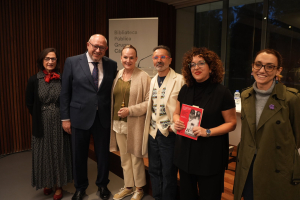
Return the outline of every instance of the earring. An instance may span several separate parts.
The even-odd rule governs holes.
[[[253,72],[251,72],[251,79],[255,78],[253,76]]]
[[[275,78],[276,76],[275,80],[275,83],[278,84],[278,76],[276,74]]]

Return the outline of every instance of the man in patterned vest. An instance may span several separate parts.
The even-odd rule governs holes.
[[[173,155],[176,137],[173,119],[173,112],[175,111],[177,98],[179,91],[184,84],[184,80],[182,76],[169,67],[172,61],[170,49],[168,47],[160,45],[154,48],[152,57],[154,66],[158,72],[151,81],[150,88],[148,105],[144,131],[143,140],[143,146],[142,150],[144,155],[146,155],[148,151],[149,163],[149,172],[152,185],[152,193],[155,200],[172,200],[176,199],[177,177],[177,169],[173,162]]]

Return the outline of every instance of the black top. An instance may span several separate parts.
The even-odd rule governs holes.
[[[159,88],[160,88],[163,83],[166,76],[162,77],[157,76],[157,80]]]
[[[193,140],[179,135],[176,136],[174,163],[177,167],[191,174],[200,175],[212,175],[224,171],[228,164],[229,150],[229,142],[228,133],[220,136],[213,136],[208,138],[199,136],[197,140]],[[192,87],[183,86],[179,93],[178,98],[179,104],[195,105],[204,109],[202,121],[200,126],[206,129],[210,129],[219,126],[225,122],[221,112],[235,107],[234,99],[229,90],[221,84],[216,84],[210,83],[210,79],[209,79],[202,83],[195,83]]]

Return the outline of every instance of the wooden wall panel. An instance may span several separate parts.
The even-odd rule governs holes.
[[[25,105],[25,92],[28,78],[38,72],[36,65],[36,61],[39,54],[43,49],[50,47],[56,48],[60,57],[60,71],[63,72],[63,68],[64,62],[67,57],[80,54],[86,52],[86,43],[91,35],[97,33],[108,35],[108,19],[113,18],[159,17],[159,44],[163,44],[170,47],[174,56],[175,54],[175,32],[176,18],[175,8],[166,4],[152,0],[54,0],[50,1],[42,0],[0,0],[0,63],[1,67],[0,72],[0,149],[0,155],[3,155],[26,150],[31,149],[31,117]]]

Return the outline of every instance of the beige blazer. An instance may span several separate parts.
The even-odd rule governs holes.
[[[150,82],[151,80],[148,74],[140,69],[139,68],[135,68],[132,75],[129,95],[129,101],[128,105],[129,111],[129,115],[127,118],[127,126],[128,130],[127,139],[127,153],[131,153],[137,157],[142,157],[142,146],[144,125],[149,95]],[[116,85],[118,79],[122,76],[124,69],[121,69],[114,80],[111,95],[111,132],[110,147],[110,151],[119,151],[116,140],[116,134],[113,130],[113,119],[112,121],[113,113],[113,101],[114,103],[113,95],[113,91]]]
[[[177,73],[172,69],[170,67],[170,76],[167,83],[167,87],[165,95],[165,98],[161,101],[164,103],[166,112],[169,119],[172,124],[171,128],[176,134],[176,131],[174,127],[173,116],[174,111],[175,111],[177,99],[179,92],[183,85],[185,84],[183,76]],[[148,143],[149,131],[150,123],[152,112],[152,100],[151,98],[154,85],[157,80],[158,73],[151,80],[149,96],[147,111],[145,124],[143,134],[142,155],[147,158],[148,148]]]

